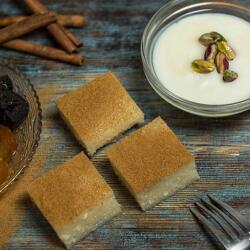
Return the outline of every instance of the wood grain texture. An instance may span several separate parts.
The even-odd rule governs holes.
[[[195,156],[201,180],[181,191],[158,205],[150,211],[143,213],[125,188],[121,184],[112,171],[108,161],[101,149],[95,156],[93,160],[97,168],[114,190],[118,201],[122,204],[124,213],[109,223],[100,228],[76,245],[75,249],[185,249],[189,250],[202,249],[216,249],[209,238],[198,225],[187,208],[208,192],[225,201],[241,211],[250,219],[250,111],[232,117],[217,119],[212,119],[197,117],[181,111],[164,102],[150,87],[143,73],[140,58],[140,39],[145,26],[154,12],[160,8],[166,1],[162,0],[105,0],[40,0],[51,10],[66,14],[84,14],[87,18],[88,25],[83,29],[73,31],[82,39],[84,46],[82,50],[87,58],[85,66],[80,67],[49,61],[3,49],[0,50],[1,57],[8,58],[22,71],[29,77],[36,88],[43,106],[43,129],[41,143],[46,143],[51,136],[55,142],[55,146],[47,156],[44,172],[48,171],[71,157],[82,150],[61,119],[55,107],[55,100],[60,96],[91,80],[110,69],[118,75],[131,95],[146,114],[146,122],[160,115]],[[7,249],[63,249],[62,245],[49,225],[39,212],[31,203],[27,201],[27,210],[22,220],[22,225],[12,237]],[[1,0],[1,6],[0,15],[14,15],[29,14],[28,10],[21,1],[11,0]],[[56,44],[46,31],[41,31],[25,37],[37,42],[56,46]],[[241,1],[249,4],[249,0]]]

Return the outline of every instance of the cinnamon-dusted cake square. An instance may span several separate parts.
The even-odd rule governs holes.
[[[182,144],[171,130],[162,119],[158,117],[145,126],[136,131],[117,143],[109,147],[106,152],[108,157],[115,172],[120,178],[132,194],[143,210],[147,210],[167,197],[171,195],[178,190],[183,188],[199,178],[199,176],[196,170],[195,161],[193,157],[189,152]]]
[[[57,102],[57,106],[62,117],[68,126],[74,134],[82,146],[86,148],[89,154],[93,155],[97,149],[109,142],[114,138],[134,125],[143,122],[144,118],[144,114],[130,96],[114,74],[112,72],[108,72],[87,84],[82,86],[60,98]]]
[[[50,172],[48,174],[37,179],[28,187],[28,192],[32,200],[36,205],[44,216],[48,221],[67,248],[69,248],[75,243],[102,224],[109,220],[121,212],[120,206],[116,200],[112,191],[108,184],[104,180],[84,153],[80,153],[74,157]]]

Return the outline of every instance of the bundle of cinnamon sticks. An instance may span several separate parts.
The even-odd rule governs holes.
[[[19,16],[0,18],[0,26],[5,28],[0,29],[0,45],[6,48],[15,50],[49,59],[56,60],[78,65],[82,65],[84,61],[84,57],[78,53],[78,50],[82,45],[81,41],[72,33],[65,28],[65,26],[82,27],[85,23],[85,17],[78,15],[60,15],[53,12],[49,12],[47,8],[37,0],[24,0],[25,4],[29,7],[34,14],[30,16]],[[21,39],[19,37],[42,27],[45,27],[63,49],[58,49],[42,45],[35,44]]]

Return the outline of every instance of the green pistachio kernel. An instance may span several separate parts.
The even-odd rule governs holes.
[[[237,79],[238,78],[238,74],[235,72],[231,70],[226,70],[223,75],[223,80],[226,82],[231,82]]]
[[[193,71],[194,71],[198,73],[209,73],[214,71],[215,67],[215,65],[211,62],[201,59],[197,59],[192,62],[192,67]]]
[[[217,32],[209,32],[211,33],[206,33],[200,36],[199,41],[201,44],[207,47],[208,46],[216,43],[220,41],[225,41],[226,43],[226,40],[222,35]]]
[[[227,42],[223,41],[219,41],[218,43],[217,41],[217,46],[218,50],[224,54],[226,56],[227,60],[233,60],[236,56],[236,55],[233,49],[229,46]]]

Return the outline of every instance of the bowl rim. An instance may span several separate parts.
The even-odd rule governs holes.
[[[197,114],[198,113],[189,109],[191,107],[200,107],[196,110],[209,110],[210,113],[219,109],[226,110],[230,110],[230,108],[239,106],[244,105],[245,109],[241,111],[232,113],[233,114],[243,112],[249,109],[250,105],[250,98],[245,99],[237,102],[222,104],[208,104],[191,101],[181,97],[177,95],[168,89],[159,81],[150,68],[147,56],[146,57],[145,47],[147,36],[151,29],[151,27],[154,23],[156,18],[167,8],[177,7],[182,4],[186,4],[180,8],[183,9],[187,9],[193,7],[203,7],[208,5],[212,6],[215,4],[225,7],[229,7],[244,11],[250,14],[250,7],[239,3],[234,0],[228,0],[227,2],[223,2],[219,0],[183,0],[179,1],[171,0],[160,8],[151,18],[145,28],[142,36],[141,43],[141,57],[145,74],[148,81],[153,89],[165,100],[171,104],[177,107],[190,113]],[[207,116],[226,116],[232,114],[226,114],[222,115],[218,114],[208,114],[202,113],[198,115]],[[187,106],[188,110],[175,104],[175,102],[181,103]],[[175,12],[180,11],[179,7]]]
[[[11,186],[24,171],[29,165],[33,158],[37,150],[41,136],[42,128],[42,110],[39,98],[33,84],[31,82],[28,77],[18,69],[15,67],[13,63],[8,60],[4,58],[0,58],[0,65],[2,65],[12,71],[25,81],[28,85],[35,99],[37,104],[38,114],[37,119],[38,117],[38,130],[34,139],[35,144],[33,144],[31,152],[24,165],[9,179],[0,186],[0,196]]]

